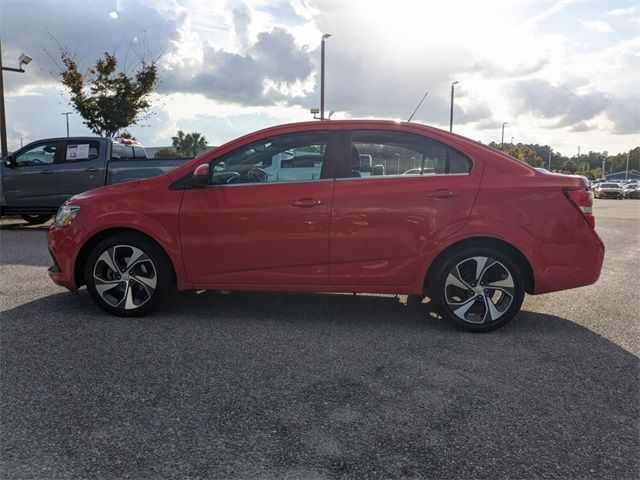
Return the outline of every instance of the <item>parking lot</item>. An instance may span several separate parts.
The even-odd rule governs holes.
[[[129,478],[136,479],[189,478],[404,478],[471,479],[531,478],[636,479],[640,471],[640,327],[640,201],[595,200],[597,229],[607,248],[601,279],[591,287],[527,298],[519,316],[505,328],[489,334],[470,334],[455,330],[423,308],[407,307],[403,297],[317,294],[182,292],[174,295],[168,308],[142,320],[110,317],[91,302],[84,288],[76,296],[53,284],[47,275],[46,227],[23,227],[22,221],[7,219],[0,221],[0,304],[0,477],[10,479],[47,478]]]

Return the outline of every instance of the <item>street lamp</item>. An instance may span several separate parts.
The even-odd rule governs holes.
[[[504,135],[505,125],[509,124],[507,123],[509,122],[504,122],[502,125],[502,130],[501,145],[501,149],[503,152],[504,148]]]
[[[70,114],[73,114],[73,112],[65,112],[60,115],[65,115],[66,117],[66,127],[67,139],[69,136],[69,121],[68,119]]]
[[[1,155],[4,159],[8,153],[7,144],[6,123],[4,98],[3,71],[10,71],[20,73],[24,73],[23,65],[27,65],[33,59],[29,56],[23,53],[18,57],[19,63],[18,68],[2,67],[2,59],[1,40],[0,42],[0,143]]]
[[[454,81],[451,85],[451,89],[450,108],[450,132],[452,132],[453,118],[454,95],[454,86],[460,82],[458,81]]]
[[[330,34],[323,34],[321,44],[321,88],[320,111],[320,120],[324,120],[324,91],[325,85],[324,87],[325,71],[325,40],[332,36]]]

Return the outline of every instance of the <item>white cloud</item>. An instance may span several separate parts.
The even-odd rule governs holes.
[[[163,82],[155,116],[130,129],[145,145],[167,145],[177,129],[203,132],[212,143],[220,143],[253,129],[281,122],[311,119],[307,109],[319,106],[319,46],[322,32],[334,34],[327,42],[326,110],[336,110],[335,118],[407,118],[426,90],[430,91],[415,120],[448,129],[450,82],[457,80],[453,131],[484,141],[499,140],[501,124],[509,121],[507,138],[548,144],[568,153],[578,145],[595,150],[629,149],[637,144],[637,115],[631,107],[637,87],[640,39],[627,23],[634,10],[619,2],[616,10],[607,2],[588,3],[565,0],[545,3],[453,0],[446,5],[416,0],[327,2],[319,0],[229,0],[117,0],[110,2],[92,2],[29,0],[42,6],[26,17],[18,14],[23,0],[1,0],[9,5],[0,19],[0,28],[10,40],[3,45],[5,58],[16,58],[22,50],[35,56],[26,76],[5,75],[8,124],[14,146],[27,129],[32,140],[60,133],[60,112],[69,109],[63,95],[43,94],[60,84],[48,75],[57,56],[55,44],[45,35],[45,26],[83,59],[83,67],[89,66],[103,51],[116,49],[122,59],[150,47],[162,52]],[[535,97],[542,90],[557,99],[556,104]],[[70,22],[82,26],[76,30],[56,27]],[[82,129],[79,117],[71,119],[76,133]],[[77,19],[99,18],[94,26]],[[43,44],[52,55],[38,54]],[[38,111],[38,118],[30,120],[33,111]],[[518,84],[520,97],[512,94]],[[600,35],[615,29],[616,35]]]
[[[590,21],[580,20],[580,23],[587,29],[595,31],[604,33],[608,33],[613,31],[611,26],[607,23],[603,21],[597,20]]]
[[[607,12],[608,15],[617,16],[622,16],[629,15],[633,13],[637,10],[637,6],[629,6],[631,7],[615,9]]]
[[[549,8],[529,19],[532,24],[540,23],[559,12],[565,8],[574,1],[572,0],[560,0]]]

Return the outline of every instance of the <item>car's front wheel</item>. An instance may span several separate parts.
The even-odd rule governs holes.
[[[131,234],[119,234],[104,239],[92,249],[85,267],[85,281],[89,292],[94,301],[107,312],[120,316],[140,316],[146,314],[166,297],[172,287],[173,281],[171,266],[165,253],[155,244],[146,238]]]
[[[45,223],[51,219],[52,215],[40,215],[26,214],[21,216],[25,221],[32,225],[39,225]]]
[[[454,253],[436,265],[436,270],[431,278],[430,290],[432,294],[431,298],[437,311],[449,322],[470,331],[483,332],[494,330],[506,324],[519,312],[524,298],[525,289],[522,274],[517,264],[506,254],[501,251],[486,247],[475,247],[464,249]]]

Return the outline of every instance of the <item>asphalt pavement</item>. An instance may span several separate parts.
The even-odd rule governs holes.
[[[640,201],[595,200],[596,227],[607,248],[601,279],[595,285],[575,290],[526,298],[521,314],[503,329],[487,334],[470,334],[454,329],[424,308],[407,307],[404,298],[387,296],[267,293],[176,293],[165,310],[140,320],[110,317],[92,303],[85,289],[74,295],[53,284],[47,277],[46,227],[26,227],[17,219],[0,220],[0,479],[216,479],[424,479],[636,479],[640,477],[640,291]]]

